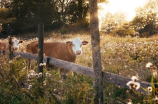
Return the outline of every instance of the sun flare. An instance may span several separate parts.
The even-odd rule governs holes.
[[[131,21],[135,16],[135,9],[139,7],[144,5],[145,3],[146,5],[147,0],[108,0],[109,3],[107,4],[103,3],[99,3],[98,6],[102,9],[99,9],[98,15],[99,13],[99,18],[104,17],[105,17],[105,15],[108,11],[112,13],[113,14],[117,12],[124,12],[126,15],[126,19],[127,21]]]

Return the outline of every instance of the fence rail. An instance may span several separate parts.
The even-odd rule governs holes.
[[[69,70],[74,71],[78,73],[83,74],[87,76],[89,76],[93,78],[95,78],[95,76],[93,72],[93,69],[89,67],[78,65],[74,63],[72,63],[65,61],[61,60],[51,57],[46,56],[43,58],[43,62],[53,65],[58,66],[56,67],[61,67]],[[118,86],[128,88],[129,90],[129,87],[125,84],[132,80],[130,78],[124,77],[120,75],[115,74],[107,72],[102,72],[103,76],[102,77],[103,80],[112,84],[114,84]],[[16,56],[20,56],[21,58],[25,58],[34,60],[38,60],[38,55],[28,53],[18,52],[13,52],[13,55]],[[142,89],[145,88],[145,89],[150,86],[151,86],[151,83],[143,81],[137,81],[139,82],[141,87],[138,91],[143,94],[147,94],[147,92]],[[49,58],[49,63],[48,61]]]

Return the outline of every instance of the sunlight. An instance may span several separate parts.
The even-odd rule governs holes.
[[[110,3],[98,3],[98,7],[99,7],[98,11],[99,25],[99,30],[101,29],[101,25],[105,18],[106,13],[109,12],[113,14],[118,13],[116,12],[124,13],[125,15],[125,19],[128,21],[132,21],[132,19],[136,16],[135,9],[139,7],[144,6],[147,2],[149,0],[106,0]]]
[[[135,9],[139,7],[144,5],[146,2],[146,0],[109,0],[110,7],[110,11],[113,13],[118,12],[116,11],[121,11],[126,13],[127,15],[127,21],[129,21],[133,19],[134,16],[135,18]]]
[[[103,3],[99,3],[98,5],[100,9],[99,10],[98,15],[99,13],[99,18],[104,17],[105,15],[108,11],[112,13],[113,14],[117,12],[123,12],[125,13],[127,17],[126,18],[127,21],[131,21],[135,16],[135,9],[139,7],[144,5],[145,4],[147,0],[108,0],[109,3],[107,4]]]

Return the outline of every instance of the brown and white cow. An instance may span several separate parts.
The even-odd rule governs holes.
[[[1,41],[0,42],[0,51],[3,52],[1,51],[5,52],[9,50],[9,42],[8,41],[9,39]],[[19,40],[14,37],[12,40],[12,47],[11,45],[12,51],[19,49],[19,44],[23,42],[23,40]]]
[[[139,37],[139,32],[134,32],[134,37]]]
[[[82,45],[86,45],[89,43],[86,41],[82,41],[81,43],[81,40],[77,38],[75,38],[72,42],[70,41],[65,42],[67,43],[57,42],[45,42],[43,47],[43,51],[44,55],[57,58],[58,59],[64,60],[65,61],[72,62],[74,63],[77,56],[81,54],[82,52]],[[27,49],[26,51],[30,53],[37,54],[38,54],[38,42],[36,41],[34,42],[33,42],[28,45],[27,44]],[[59,68],[61,76],[62,75],[65,75],[70,71],[62,68]],[[48,65],[48,67],[52,67],[52,65]]]

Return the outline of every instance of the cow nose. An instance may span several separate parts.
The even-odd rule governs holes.
[[[14,50],[17,50],[18,48],[19,47],[14,47]]]
[[[75,52],[77,53],[75,54],[80,55],[81,53],[81,51],[79,50]]]

